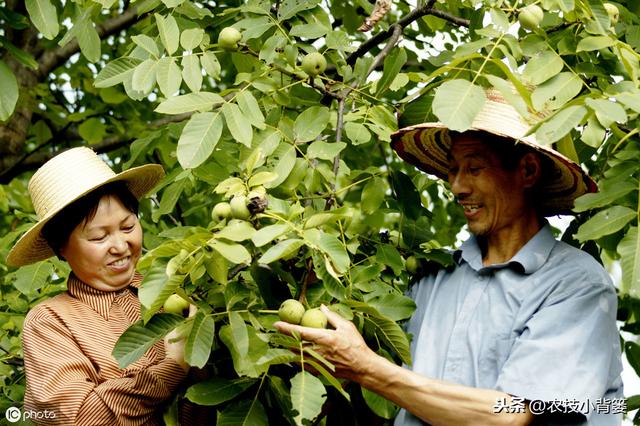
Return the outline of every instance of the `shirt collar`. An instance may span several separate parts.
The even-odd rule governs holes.
[[[460,248],[454,252],[454,260],[459,266],[464,260],[473,269],[479,272],[508,267],[516,267],[525,274],[530,274],[536,271],[544,265],[556,243],[556,241],[551,231],[549,223],[545,221],[544,225],[516,254],[511,260],[503,263],[485,267],[482,262],[482,253],[476,237],[472,235],[468,240],[464,242]]]
[[[113,302],[117,295],[123,291],[129,289],[135,294],[140,286],[143,276],[136,271],[130,284],[122,290],[114,291],[104,291],[93,288],[79,279],[75,274],[71,273],[67,282],[67,288],[69,293],[75,298],[88,305],[104,318],[105,320],[109,320],[109,313]]]

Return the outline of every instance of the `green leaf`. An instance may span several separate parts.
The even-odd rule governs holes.
[[[251,261],[251,254],[242,245],[238,244],[227,243],[215,239],[208,242],[208,245],[218,252],[218,253],[231,262],[235,264],[249,264]]]
[[[133,90],[146,94],[151,92],[156,81],[156,72],[157,60],[153,59],[147,59],[137,66],[134,70],[131,83]]]
[[[219,335],[221,340],[229,350],[233,360],[233,364],[237,374],[241,376],[257,377],[267,370],[268,366],[261,365],[256,361],[266,354],[269,347],[267,343],[257,336],[255,328],[246,326],[246,323],[244,328],[248,337],[248,347],[252,350],[243,352],[243,349],[238,347],[238,344],[245,345],[241,337],[240,341],[236,341],[236,336],[234,337],[231,326],[227,325],[221,327]]]
[[[529,115],[527,104],[520,94],[518,92],[514,93],[514,86],[512,82],[492,75],[487,75],[486,78],[500,93],[518,112],[521,116],[526,117]]]
[[[577,198],[574,204],[574,211],[579,213],[588,210],[606,206],[612,204],[620,198],[632,191],[638,189],[638,183],[628,180],[620,182],[610,183],[606,180],[602,180],[599,185],[599,191],[596,193],[589,193]]]
[[[13,283],[14,287],[22,293],[26,295],[32,296],[36,295],[38,290],[45,286],[52,277],[54,271],[51,263],[47,261],[42,261],[19,268],[15,274],[15,280]]]
[[[320,380],[309,372],[303,370],[296,374],[291,380],[291,400],[293,409],[297,411],[297,415],[294,418],[296,425],[303,425],[303,420],[313,420],[319,415],[326,398],[326,389]]]
[[[548,80],[561,72],[564,66],[564,63],[558,54],[552,51],[544,51],[529,60],[523,72],[523,77],[534,85],[538,85]]]
[[[265,129],[264,117],[257,101],[251,92],[247,90],[239,92],[236,97],[236,101],[244,117],[255,127],[259,129]]]
[[[206,161],[213,152],[220,139],[223,128],[223,123],[222,118],[218,112],[194,113],[185,126],[178,142],[177,153],[178,161],[183,168],[188,169],[197,167]]]
[[[342,274],[346,272],[350,265],[350,259],[343,243],[335,236],[322,231],[318,229],[312,228],[304,231],[304,237],[307,242],[307,244],[318,249],[325,254],[331,259],[332,264],[336,271]]]
[[[275,188],[285,181],[296,164],[296,151],[294,146],[284,142],[278,147],[279,155],[279,159],[273,170],[277,174],[277,178],[266,184],[265,187],[270,188]]]
[[[583,242],[589,240],[595,240],[618,231],[637,216],[636,211],[624,206],[613,206],[599,212],[579,227],[578,231],[574,236],[578,241]]]
[[[447,81],[437,88],[433,102],[433,112],[444,125],[450,129],[461,132],[470,129],[474,119],[482,108],[486,100],[484,90],[480,87],[473,84],[466,80],[455,79]]]
[[[278,20],[283,21],[293,17],[300,12],[306,10],[313,8],[319,4],[321,0],[283,0],[280,5],[278,9]]]
[[[155,16],[159,34],[162,43],[166,51],[169,55],[173,55],[176,51],[178,47],[180,38],[180,32],[175,18],[171,15],[164,17],[156,13]]]
[[[153,263],[152,267],[145,275],[138,293],[141,304],[145,307],[143,319],[146,323],[161,308],[168,297],[175,292],[177,288],[181,285],[184,280],[184,275],[174,275],[171,277],[167,277],[166,272],[166,263],[157,261]]]
[[[355,122],[347,122],[344,126],[345,133],[347,137],[352,143],[354,145],[358,145],[369,142],[371,139],[371,134],[367,128],[363,124]]]
[[[577,44],[576,52],[589,51],[600,50],[609,47],[613,46],[617,41],[608,36],[591,36],[583,39]]]
[[[180,69],[176,63],[174,58],[170,57],[164,57],[158,60],[156,70],[156,77],[158,85],[165,97],[169,98],[177,93],[180,87],[182,80],[182,75]]]
[[[76,38],[79,44],[82,53],[89,62],[96,62],[100,60],[101,52],[101,40],[92,21],[87,17],[76,24],[75,32]]]
[[[308,24],[303,24],[295,25],[290,29],[289,35],[295,37],[300,37],[308,39],[315,39],[323,36],[327,34],[330,30],[330,29],[318,23],[312,23]]]
[[[606,131],[601,125],[595,116],[590,116],[587,121],[587,124],[583,130],[581,137],[581,141],[593,148],[597,148],[601,145],[604,140],[606,135]]]
[[[113,86],[131,78],[136,67],[138,65],[143,62],[140,59],[131,57],[122,57],[109,62],[98,74],[95,79],[94,86],[98,88],[103,88]]]
[[[620,256],[620,262],[622,270],[622,277],[621,292],[630,294],[633,298],[640,296],[640,235],[637,226],[632,226],[617,246],[617,251]]]
[[[277,238],[286,233],[290,231],[291,227],[287,224],[275,224],[273,225],[269,225],[262,228],[255,232],[251,238],[252,241],[256,247],[261,247]]]
[[[137,45],[149,53],[155,58],[159,58],[159,51],[156,42],[150,37],[144,34],[138,34],[140,35],[135,35],[131,37],[132,41]]]
[[[368,407],[378,416],[385,419],[393,419],[398,411],[398,407],[394,404],[388,400],[374,392],[370,391],[362,386],[361,388],[361,392],[364,399]]]
[[[368,214],[372,214],[379,209],[386,195],[386,190],[387,188],[383,179],[378,177],[372,177],[365,185],[362,191],[361,198],[361,207],[362,211]]]
[[[580,124],[581,124],[588,112],[587,108],[581,105],[573,105],[559,111],[559,112],[542,124],[535,133],[537,140],[542,144],[549,144],[558,140],[569,133],[573,129]]]
[[[563,72],[553,77],[534,90],[531,97],[532,103],[534,108],[539,111],[546,109],[550,109],[554,110],[561,107],[580,93],[583,85],[582,80],[572,72]]]
[[[595,99],[587,98],[585,102],[588,107],[595,111],[598,121],[605,127],[609,127],[616,122],[621,124],[627,122],[627,115],[624,108],[618,103],[603,99]]]
[[[231,380],[220,377],[214,377],[212,378],[195,384],[189,387],[185,396],[192,402],[204,406],[213,406],[218,405],[235,398],[254,383],[256,380],[243,378],[239,379]]]
[[[40,33],[47,39],[52,40],[59,34],[59,27],[57,13],[55,6],[51,2],[50,0],[25,0],[25,5],[28,12],[33,23]]]
[[[235,140],[250,148],[253,135],[252,127],[249,125],[250,121],[245,116],[236,104],[228,103],[224,103],[221,109],[225,119],[228,128]]]
[[[203,368],[208,360],[213,343],[215,326],[215,322],[212,317],[199,310],[194,317],[191,331],[185,343],[185,360],[188,364],[199,368]]]
[[[631,341],[624,342],[624,351],[628,361],[631,366],[635,371],[636,375],[640,376],[640,345],[636,343]]]
[[[221,68],[220,64],[215,54],[212,52],[207,51],[202,55],[200,59],[202,66],[207,74],[216,80],[220,78]]]
[[[398,47],[391,51],[391,53],[384,59],[383,72],[382,76],[377,83],[376,92],[376,97],[377,97],[384,93],[389,87],[400,71],[407,60],[407,55],[404,48]]]
[[[168,186],[163,192],[162,196],[158,210],[154,211],[152,217],[155,222],[162,214],[167,214],[173,210],[179,198],[187,184],[188,180],[186,178],[181,180],[175,181]]]
[[[327,261],[325,256],[318,250],[312,250],[312,257],[314,270],[316,274],[322,281],[324,287],[328,294],[340,301],[343,301],[346,297],[347,293],[346,289],[342,284],[339,279],[329,272],[327,268]]]
[[[399,294],[390,293],[385,295],[368,300],[368,303],[384,316],[394,321],[404,320],[410,318],[416,308],[415,302],[409,297]]]
[[[262,264],[268,264],[280,259],[291,255],[295,253],[304,245],[304,241],[300,239],[289,239],[282,241],[278,242],[275,246],[270,247],[261,257],[258,262]]]
[[[411,355],[409,347],[409,342],[405,334],[402,330],[399,325],[389,319],[385,319],[373,316],[366,317],[366,322],[372,326],[373,331],[376,335],[384,344],[395,352],[405,364],[410,366],[412,364]]]
[[[0,81],[2,81],[2,90],[0,90],[0,121],[5,121],[11,116],[13,112],[18,99],[19,92],[17,80],[15,76],[11,70],[4,62],[0,60]]]
[[[181,64],[183,68],[182,71],[182,77],[185,82],[191,91],[196,93],[200,91],[202,84],[203,78],[200,65],[200,61],[196,55],[184,55]]]
[[[204,36],[204,29],[197,27],[199,28],[192,28],[184,30],[180,36],[180,44],[185,51],[190,51],[194,49],[201,43]]]
[[[125,368],[137,360],[152,346],[183,321],[182,317],[178,315],[162,313],[164,314],[157,314],[144,325],[140,320],[128,328],[120,337],[116,343],[112,352],[112,356],[117,360],[120,368]]]
[[[293,129],[296,141],[301,142],[307,142],[312,140],[319,136],[326,127],[328,125],[330,116],[328,108],[319,106],[313,106],[302,112],[295,120]]]
[[[201,92],[197,93],[191,93],[170,98],[159,104],[155,111],[160,113],[169,114],[179,114],[196,111],[207,111],[212,109],[215,104],[220,104],[224,103],[224,99],[220,96],[214,93],[208,92]]]
[[[82,123],[78,128],[79,133],[82,138],[92,144],[98,143],[102,140],[106,133],[106,127],[104,123],[99,119],[94,117],[87,120]]]
[[[228,406],[222,411],[218,413],[216,425],[219,426],[268,426],[269,423],[266,411],[260,402],[256,399],[252,400],[245,400],[233,403]]]
[[[389,244],[381,244],[377,246],[376,256],[376,260],[380,263],[387,266],[392,268],[395,275],[399,275],[404,269],[404,263],[402,258],[400,254],[397,249],[393,246]]]
[[[307,152],[307,156],[310,158],[316,158],[324,160],[333,160],[341,152],[346,148],[347,144],[343,142],[332,142],[332,143],[321,141],[315,141],[309,145]]]
[[[216,238],[223,238],[231,241],[238,242],[246,240],[251,239],[256,232],[255,228],[248,222],[243,220],[231,220],[225,227],[216,234]]]

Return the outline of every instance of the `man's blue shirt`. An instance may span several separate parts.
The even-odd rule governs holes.
[[[418,308],[409,322],[407,331],[413,335],[411,347],[413,361],[412,370],[428,377],[479,388],[495,389],[528,400],[574,402],[591,405],[580,409],[593,425],[620,425],[621,415],[597,414],[594,406],[604,398],[613,399],[623,398],[619,337],[616,325],[617,296],[609,275],[590,255],[555,239],[547,223],[509,262],[485,267],[482,262],[482,254],[476,238],[472,237],[454,253],[455,267],[424,278],[412,288],[412,294]],[[405,426],[422,423],[402,409],[395,424]]]

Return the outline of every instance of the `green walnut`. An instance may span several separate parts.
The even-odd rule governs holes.
[[[189,308],[189,302],[177,294],[173,294],[168,297],[164,303],[163,308],[165,312],[170,313],[183,315],[184,311]]]
[[[317,52],[312,52],[305,56],[302,61],[302,68],[305,73],[312,77],[317,75],[325,71],[327,65],[327,61],[321,53]]]
[[[242,37],[241,33],[236,28],[230,27],[226,27],[221,30],[218,39],[218,45],[222,48],[226,50],[238,50],[238,43]]]
[[[531,30],[538,28],[544,16],[544,12],[538,5],[533,4],[525,7],[521,10],[518,16],[518,19],[521,26],[526,29]]]
[[[416,274],[419,270],[420,266],[420,262],[419,261],[416,257],[412,255],[407,258],[405,262],[405,266],[407,271],[412,275]]]
[[[237,195],[232,198],[230,202],[231,216],[236,219],[247,220],[250,216],[250,212],[247,206],[247,201],[245,195]]]
[[[303,305],[298,300],[292,299],[288,299],[283,302],[279,308],[278,313],[280,320],[293,324],[300,324],[302,318],[305,313],[305,309]]]
[[[318,328],[326,328],[327,324],[327,318],[325,314],[318,308],[314,308],[306,311],[302,317],[300,325],[307,327]]]
[[[607,12],[609,16],[611,25],[612,26],[616,25],[619,19],[619,11],[618,7],[611,3],[604,3],[603,5]]]
[[[212,210],[211,215],[212,219],[217,220],[215,221],[220,221],[224,219],[228,219],[231,215],[232,212],[230,204],[226,202],[221,202],[216,204]]]

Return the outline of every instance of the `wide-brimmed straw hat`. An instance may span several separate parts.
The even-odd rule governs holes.
[[[570,214],[576,198],[586,193],[597,192],[596,184],[579,165],[550,147],[541,145],[537,142],[534,135],[526,135],[533,124],[527,121],[511,106],[497,90],[486,89],[486,102],[473,121],[470,130],[480,131],[510,139],[517,143],[522,143],[552,160],[553,170],[546,172],[551,174],[541,181],[539,205],[539,211],[546,216],[561,214]],[[446,180],[447,176],[451,143],[450,131],[441,122],[430,122],[404,128],[391,135],[392,147],[402,159],[412,164],[421,170]]]
[[[21,266],[43,260],[55,254],[41,234],[42,228],[58,213],[68,205],[94,190],[106,184],[119,181],[125,182],[132,195],[139,199],[154,187],[164,175],[163,168],[155,163],[133,168],[117,174],[91,149],[84,147],[78,147],[66,151],[56,156],[40,167],[29,181],[28,189],[38,220],[16,243],[7,256],[7,263],[14,266]]]

